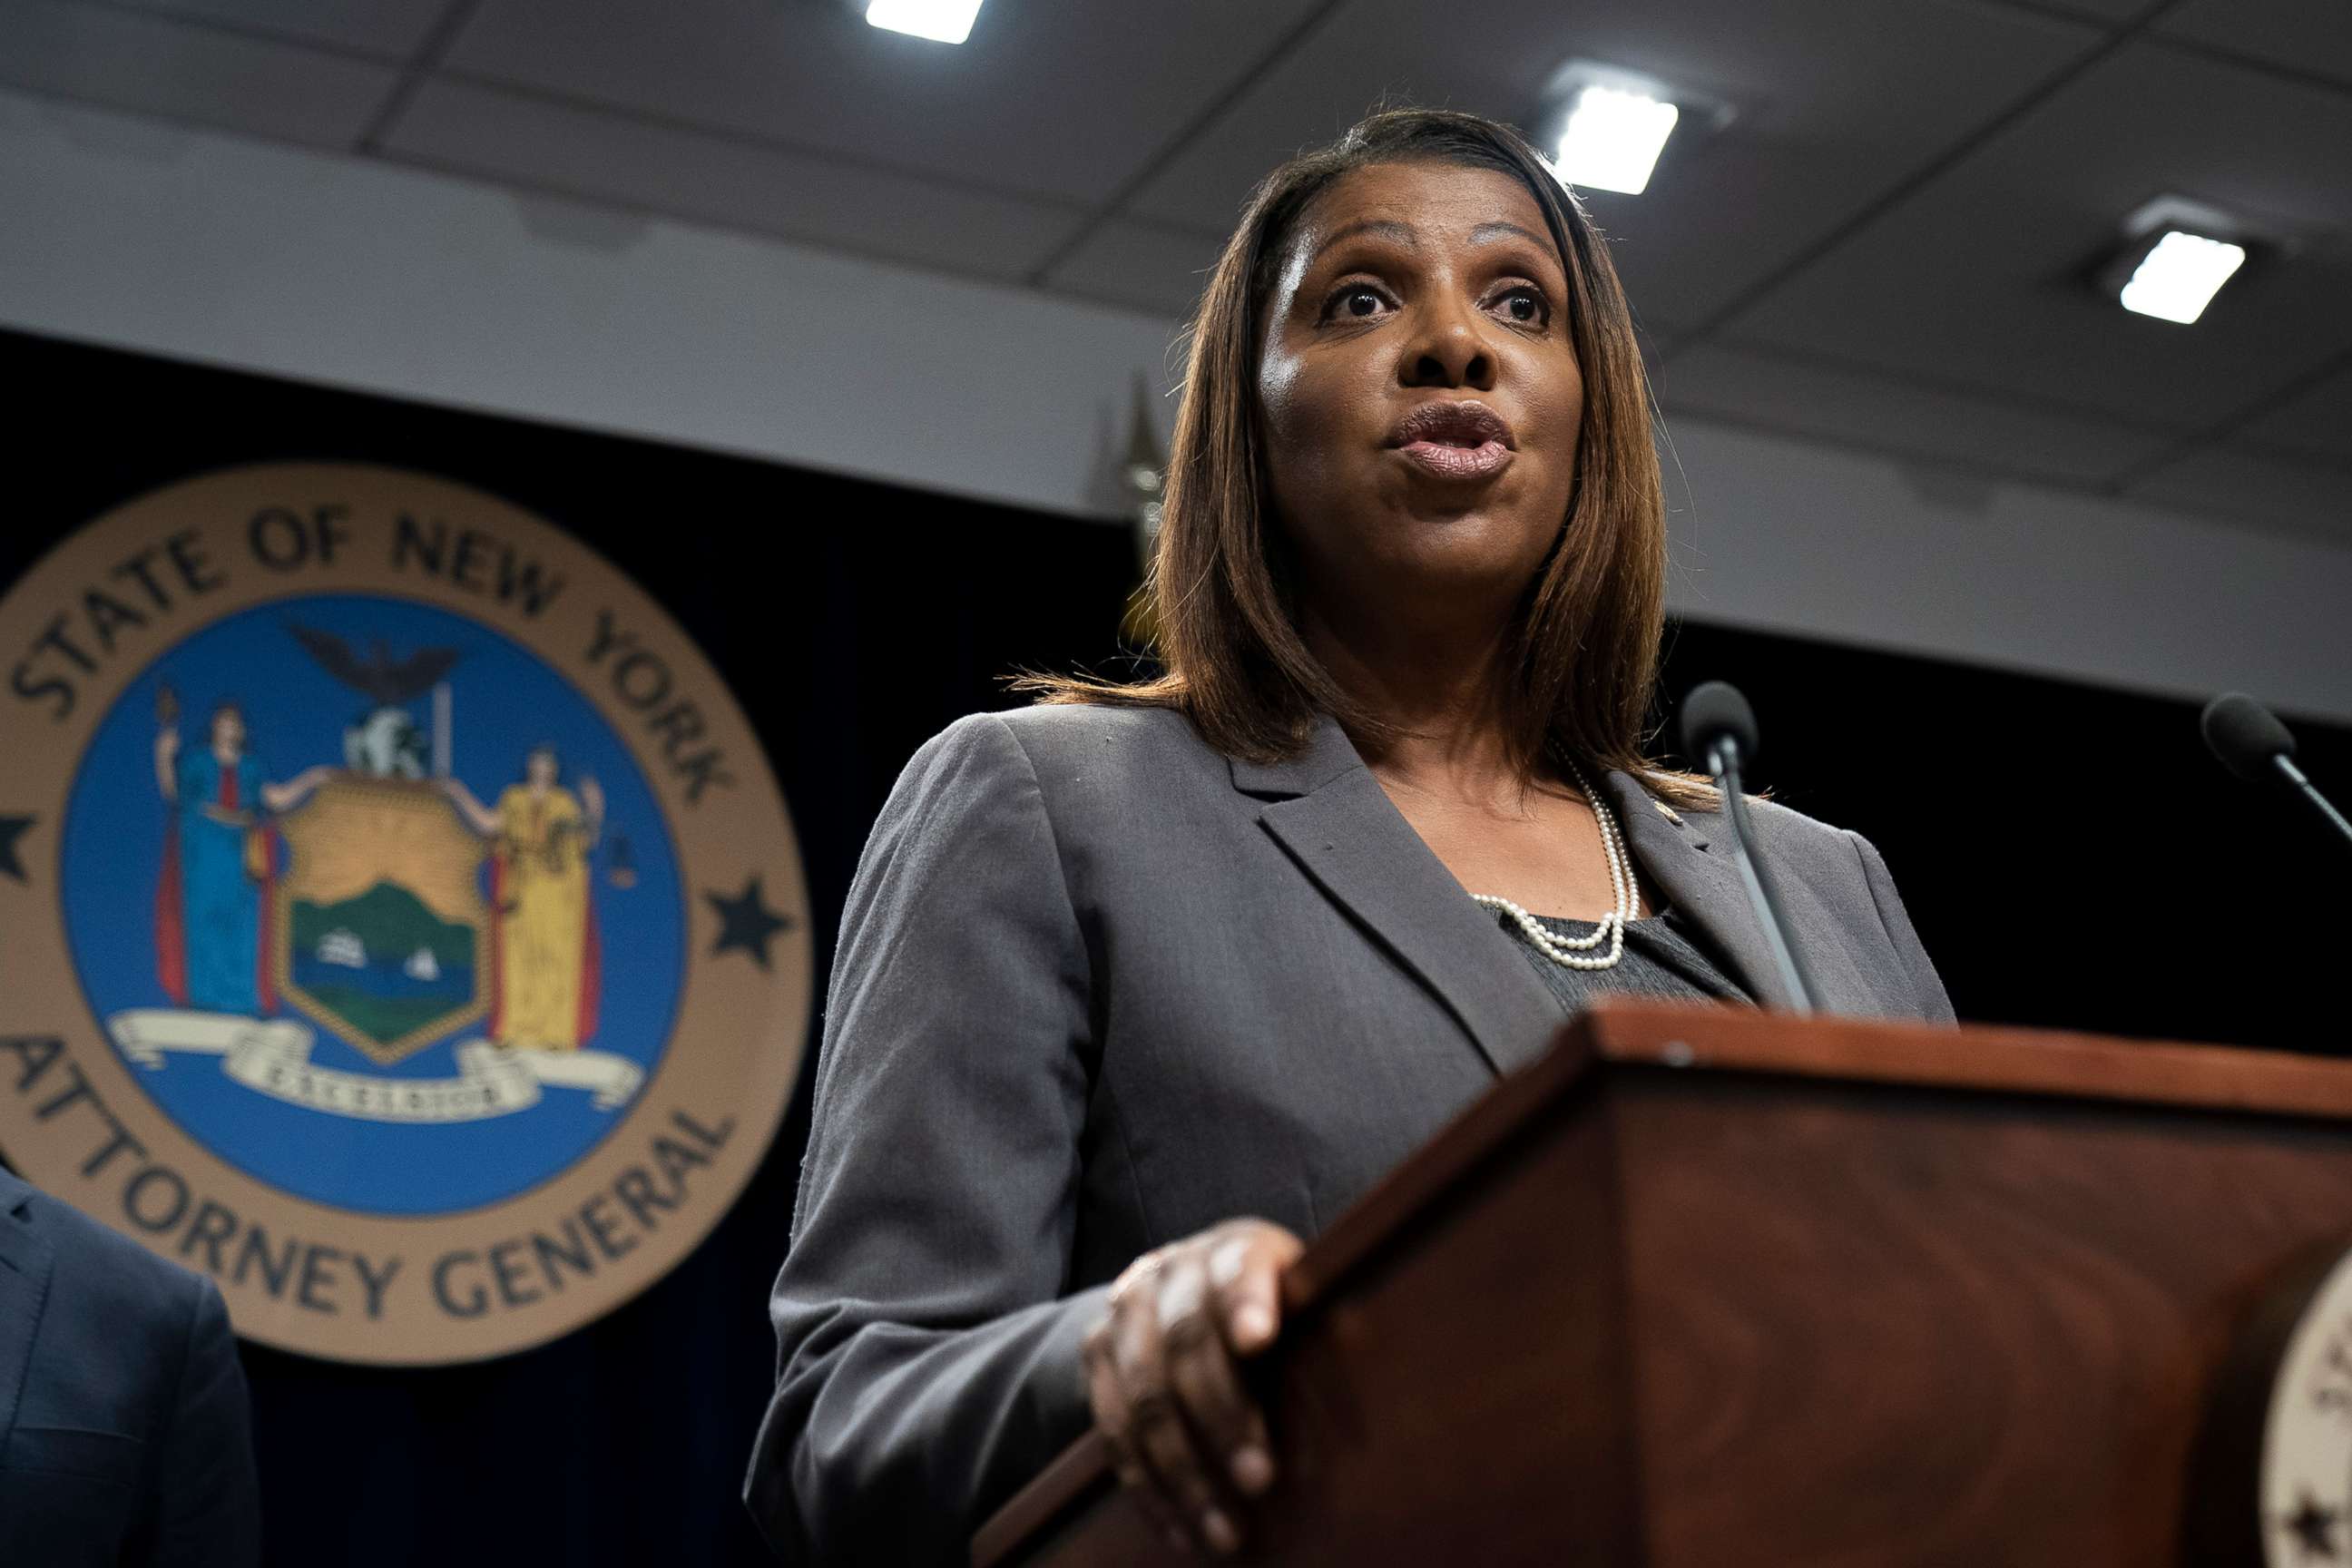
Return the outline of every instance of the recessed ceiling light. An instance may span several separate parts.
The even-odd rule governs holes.
[[[2142,258],[2117,297],[2126,310],[2183,324],[2195,323],[2221,286],[2241,268],[2246,257],[2244,247],[2178,229],[2168,229]]]
[[[865,12],[866,21],[876,26],[949,44],[961,44],[968,38],[982,0],[869,0]]]
[[[1663,148],[1680,115],[1676,105],[1643,92],[1601,85],[1585,85],[1578,92],[1559,141],[1557,163],[1559,177],[1570,185],[1635,195],[1644,190]]]

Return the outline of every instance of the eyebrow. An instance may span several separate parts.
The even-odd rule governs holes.
[[[1547,236],[1537,234],[1521,226],[1507,221],[1495,220],[1478,225],[1469,235],[1469,243],[1477,244],[1506,236],[1517,237],[1528,240],[1547,250],[1551,248],[1553,241]]]
[[[1418,246],[1417,235],[1411,226],[1399,220],[1367,218],[1346,225],[1326,236],[1314,252],[1317,258],[1342,241],[1361,235],[1370,234],[1391,239],[1410,248]]]
[[[1374,235],[1395,241],[1410,248],[1418,247],[1418,236],[1410,225],[1399,220],[1369,218],[1348,224],[1326,236],[1314,253],[1317,259],[1341,241],[1361,235]],[[1522,238],[1549,252],[1552,243],[1547,236],[1538,235],[1519,225],[1503,220],[1492,220],[1475,226],[1467,239],[1473,246],[1508,237]]]

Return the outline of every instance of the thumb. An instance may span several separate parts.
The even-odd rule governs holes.
[[[1209,1272],[1219,1297],[1227,1341],[1236,1353],[1247,1355],[1264,1349],[1275,1340],[1279,1320],[1279,1283],[1282,1271],[1300,1253],[1300,1243],[1287,1232],[1273,1226],[1255,1226],[1223,1239],[1210,1252]]]

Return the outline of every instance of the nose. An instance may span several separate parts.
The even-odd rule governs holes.
[[[1468,388],[1480,391],[1493,390],[1497,364],[1475,321],[1456,304],[1426,310],[1414,335],[1405,343],[1399,368],[1401,384],[1411,387]]]

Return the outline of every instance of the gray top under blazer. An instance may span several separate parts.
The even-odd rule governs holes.
[[[1259,1215],[1309,1237],[1504,1073],[1537,1056],[1563,1019],[1546,982],[1401,816],[1338,725],[1327,719],[1297,758],[1268,766],[1227,759],[1172,711],[1055,705],[960,720],[917,752],[878,817],[848,898],[834,970],[793,1240],[772,1299],[780,1373],[747,1479],[746,1500],[778,1553],[799,1563],[963,1563],[970,1531],[1088,1424],[1077,1347],[1113,1276],[1139,1254],[1235,1215]],[[1767,803],[1752,816],[1827,1010],[1949,1021],[1951,1006],[1876,851],[1861,837]],[[1641,871],[1750,994],[1773,994],[1770,958],[1708,812],[1667,816],[1632,776],[1617,771],[1604,784]]]

